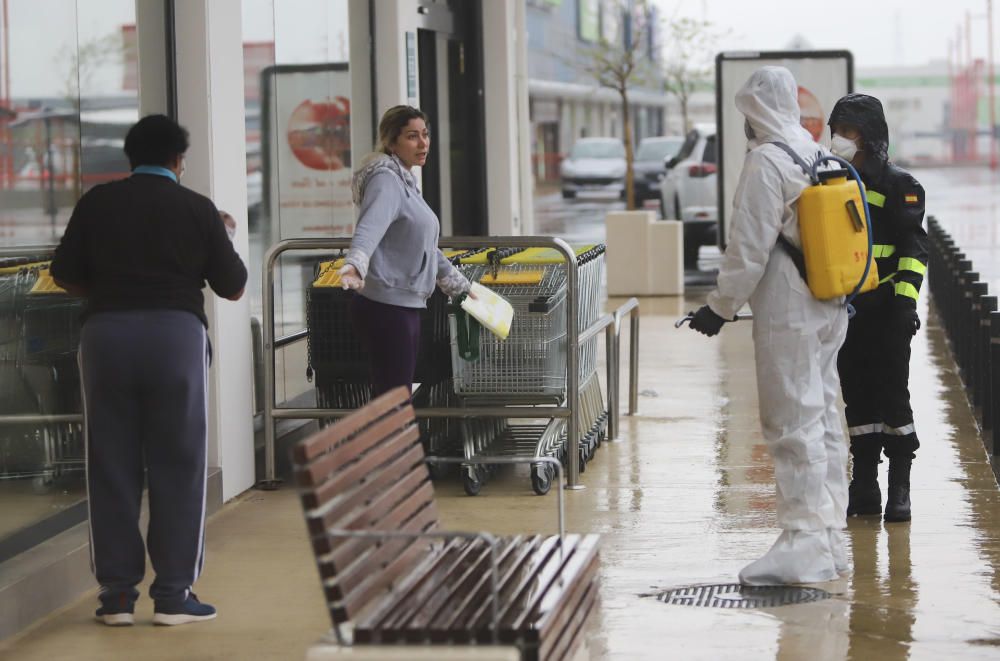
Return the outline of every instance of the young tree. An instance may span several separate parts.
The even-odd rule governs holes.
[[[689,102],[692,95],[701,85],[711,85],[713,69],[712,57],[718,36],[713,30],[711,22],[684,17],[675,17],[669,21],[666,28],[667,40],[670,46],[664,66],[664,89],[678,99],[683,123],[682,131],[686,133],[691,127],[689,116]]]
[[[649,51],[649,36],[655,16],[647,0],[612,0],[604,5],[605,11],[616,18],[620,17],[616,34],[606,36],[602,34],[594,44],[586,48],[584,70],[592,76],[599,86],[614,90],[620,97],[623,125],[623,137],[626,154],[626,208],[636,209],[635,200],[633,160],[633,142],[629,93],[630,88],[643,85],[655,76],[655,67]]]

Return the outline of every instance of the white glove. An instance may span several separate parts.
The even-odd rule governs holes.
[[[358,290],[364,288],[364,282],[355,266],[350,264],[346,264],[340,268],[338,272],[341,278],[341,285],[343,289]]]

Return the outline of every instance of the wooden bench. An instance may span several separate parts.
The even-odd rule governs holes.
[[[440,530],[435,498],[413,410],[405,390],[400,387],[298,444],[293,451],[296,479],[336,638],[340,645],[406,645],[516,645],[523,659],[569,659],[582,641],[584,625],[597,600],[598,536],[588,535],[494,537],[485,533],[448,533]]]

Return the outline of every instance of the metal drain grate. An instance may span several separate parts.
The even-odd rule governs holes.
[[[766,608],[807,603],[831,598],[831,594],[821,589],[795,586],[773,586],[751,587],[734,584],[719,584],[682,587],[663,591],[655,595],[658,600],[667,604],[702,607],[739,609]]]

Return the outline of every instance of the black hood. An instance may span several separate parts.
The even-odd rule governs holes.
[[[835,124],[846,124],[858,127],[864,143],[865,165],[863,169],[874,172],[880,171],[888,163],[888,150],[889,142],[888,129],[882,104],[877,98],[865,94],[853,93],[841,98],[832,110],[829,121],[831,128]]]

